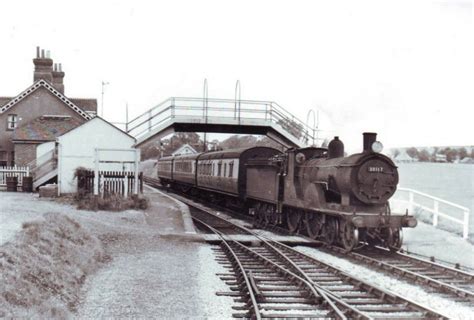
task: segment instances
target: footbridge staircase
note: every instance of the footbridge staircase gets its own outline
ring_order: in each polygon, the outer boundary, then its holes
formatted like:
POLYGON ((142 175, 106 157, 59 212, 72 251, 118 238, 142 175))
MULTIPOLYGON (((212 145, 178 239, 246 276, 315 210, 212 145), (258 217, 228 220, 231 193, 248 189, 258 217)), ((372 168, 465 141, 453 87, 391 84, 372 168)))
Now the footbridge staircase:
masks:
POLYGON ((316 129, 310 127, 275 102, 269 101, 261 101, 203 98, 187 98, 173 97, 166 100, 127 123, 126 131, 137 139, 136 146, 140 146, 152 140, 159 139, 175 132, 203 132, 265 135, 286 147, 301 147, 315 142, 316 129))
POLYGON ((55 148, 37 158, 31 162, 26 165, 30 168, 30 174, 33 178, 33 188, 35 189, 54 178, 58 175, 57 162, 57 154, 55 148))

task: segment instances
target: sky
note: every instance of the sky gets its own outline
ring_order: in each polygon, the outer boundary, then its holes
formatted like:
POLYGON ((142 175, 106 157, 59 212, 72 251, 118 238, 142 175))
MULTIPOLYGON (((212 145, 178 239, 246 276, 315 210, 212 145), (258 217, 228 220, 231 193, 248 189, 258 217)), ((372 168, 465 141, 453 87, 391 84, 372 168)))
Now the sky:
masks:
POLYGON ((242 99, 275 101, 304 121, 310 109, 319 110, 321 136, 340 136, 350 151, 358 149, 362 143, 362 132, 375 130, 386 147, 450 145, 474 145, 474 91, 474 49, 473 6, 471 1, 442 0, 436 1, 284 1, 210 0, 190 1, 18 1, 1 2, 0 37, 2 47, 0 58, 0 96, 15 96, 33 82, 33 60, 37 46, 49 50, 54 61, 62 63, 65 74, 66 97, 95 97, 101 106, 102 81, 106 81, 104 96, 104 118, 119 123, 125 121, 125 106, 128 102, 130 117, 135 117, 171 96, 202 97, 204 78, 208 81, 208 97, 233 99, 236 80, 240 80, 242 99))

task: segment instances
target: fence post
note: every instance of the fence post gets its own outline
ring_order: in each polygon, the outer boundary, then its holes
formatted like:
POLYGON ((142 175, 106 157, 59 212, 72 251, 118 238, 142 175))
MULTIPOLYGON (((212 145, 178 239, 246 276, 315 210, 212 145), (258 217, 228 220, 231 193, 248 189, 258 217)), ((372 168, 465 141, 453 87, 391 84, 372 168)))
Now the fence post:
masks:
POLYGON ((414 210, 414 193, 411 191, 409 191, 409 210, 410 214, 413 214, 414 210))
POLYGON ((105 185, 105 181, 106 183, 105 179, 104 174, 100 174, 99 183, 99 191, 100 189, 99 193, 100 193, 102 198, 104 197, 105 185))
POLYGON ((96 147, 95 152, 95 162, 94 181, 94 194, 96 197, 99 193, 99 163, 98 154, 98 150, 96 147))
POLYGON ((463 231, 463 238, 467 240, 469 235, 469 210, 465 210, 464 212, 463 231))
POLYGON ((125 198, 128 197, 128 176, 129 175, 125 174, 123 179, 124 189, 124 196, 125 198))
POLYGON ((439 205, 439 202, 436 200, 434 200, 434 209, 433 222, 433 226, 435 226, 435 228, 438 224, 439 205))

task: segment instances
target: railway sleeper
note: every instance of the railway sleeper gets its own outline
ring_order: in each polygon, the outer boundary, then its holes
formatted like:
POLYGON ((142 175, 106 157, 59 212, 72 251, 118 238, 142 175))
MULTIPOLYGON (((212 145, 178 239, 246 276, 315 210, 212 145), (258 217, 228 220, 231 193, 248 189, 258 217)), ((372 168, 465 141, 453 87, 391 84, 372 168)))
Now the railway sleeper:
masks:
POLYGON ((305 313, 276 313, 264 312, 263 311, 262 316, 267 319, 280 319, 285 318, 289 319, 290 318, 299 319, 303 318, 307 319, 308 318, 312 319, 314 318, 318 319, 323 318, 329 318, 331 314, 331 312, 327 310, 320 310, 318 311, 313 311, 305 313))

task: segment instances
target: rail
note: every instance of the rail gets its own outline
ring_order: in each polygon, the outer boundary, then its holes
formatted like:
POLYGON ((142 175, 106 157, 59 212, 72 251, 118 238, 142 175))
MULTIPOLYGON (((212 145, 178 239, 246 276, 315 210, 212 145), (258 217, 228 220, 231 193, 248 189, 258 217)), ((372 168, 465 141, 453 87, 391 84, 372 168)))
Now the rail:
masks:
POLYGON ((409 212, 414 212, 415 208, 419 208, 425 211, 427 211, 433 214, 431 223, 434 227, 438 227, 440 217, 460 225, 462 226, 462 235, 464 239, 469 239, 469 231, 470 209, 468 208, 443 199, 409 188, 400 187, 396 190, 408 193, 408 200, 402 199, 394 199, 394 201, 408 204, 408 208, 409 212), (450 209, 454 208, 462 212, 462 219, 454 217, 450 214, 440 211, 440 204, 450 207, 450 209), (420 202, 415 201, 415 196, 421 197, 431 202, 432 203, 432 207, 420 202))
POLYGON ((224 123, 237 125, 253 123, 263 123, 280 126, 283 130, 298 140, 305 144, 316 139, 316 130, 297 118, 278 104, 272 101, 237 100, 212 98, 205 99, 201 98, 173 97, 164 101, 128 122, 126 126, 126 131, 133 136, 137 138, 142 136, 172 119, 185 120, 196 123, 224 123))

